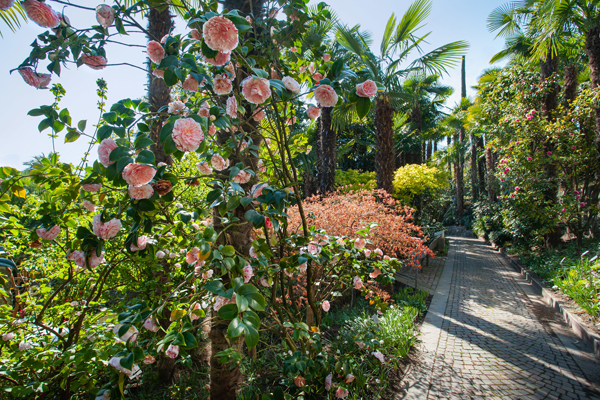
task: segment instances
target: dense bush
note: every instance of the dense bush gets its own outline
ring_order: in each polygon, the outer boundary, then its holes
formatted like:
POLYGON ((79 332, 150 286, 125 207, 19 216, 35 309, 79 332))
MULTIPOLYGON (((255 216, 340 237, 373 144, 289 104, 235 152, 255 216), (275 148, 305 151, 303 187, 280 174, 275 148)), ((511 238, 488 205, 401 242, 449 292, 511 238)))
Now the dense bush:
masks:
POLYGON ((346 171, 340 170, 336 170, 335 183, 337 189, 341 192, 364 190, 374 190, 377 186, 375 172, 364 172, 350 169, 346 171))
POLYGON ((425 164, 407 164, 396 171, 393 184, 399 198, 407 204, 411 204, 414 197, 429 192, 433 197, 439 191, 448 187, 448 181, 449 177, 447 173, 433 166, 429 166, 425 164))

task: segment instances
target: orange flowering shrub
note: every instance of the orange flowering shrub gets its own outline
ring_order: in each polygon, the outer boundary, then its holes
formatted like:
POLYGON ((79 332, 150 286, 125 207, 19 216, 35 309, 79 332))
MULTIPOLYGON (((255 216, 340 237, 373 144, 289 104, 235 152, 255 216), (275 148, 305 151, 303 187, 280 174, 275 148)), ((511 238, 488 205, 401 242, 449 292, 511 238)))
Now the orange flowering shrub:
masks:
MULTIPOLYGON (((355 192, 344 193, 340 191, 334 192, 326 196, 317 195, 306 199, 303 203, 304 211, 310 224, 320 229, 324 229, 328 234, 336 236, 355 236, 357 231, 370 224, 374 224, 378 226, 371 230, 371 242, 367 247, 371 250, 378 248, 382 250, 384 254, 406 260, 409 265, 420 268, 418 261, 421 255, 434 256, 433 252, 423 245, 422 239, 423 233, 419 227, 411 223, 414 209, 402 205, 383 190, 360 190, 355 192)), ((301 220, 297 206, 289 210, 290 219, 289 227, 295 229, 301 229, 301 220)))

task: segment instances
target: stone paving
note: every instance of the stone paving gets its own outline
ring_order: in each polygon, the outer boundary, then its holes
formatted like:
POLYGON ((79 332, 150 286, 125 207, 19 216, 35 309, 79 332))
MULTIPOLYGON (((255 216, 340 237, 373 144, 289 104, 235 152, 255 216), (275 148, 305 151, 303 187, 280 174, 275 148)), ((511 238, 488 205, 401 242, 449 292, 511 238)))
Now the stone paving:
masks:
POLYGON ((413 388, 408 388, 405 398, 432 399, 600 399, 600 395, 587 380, 586 376, 549 325, 540 321, 536 316, 531 302, 515 281, 515 273, 500 256, 478 239, 451 238, 451 248, 439 287, 446 285, 447 291, 441 295, 446 300, 444 305, 437 298, 437 306, 431 312, 438 315, 429 316, 435 328, 424 334, 430 360, 416 369, 413 388))
MULTIPOLYGON (((441 255, 437 255, 433 258, 430 258, 428 263, 426 260, 422 260, 423 265, 417 276, 417 287, 431 292, 435 291, 447 257, 441 255)), ((409 276, 414 276, 415 270, 411 267, 403 267, 398 272, 405 275, 403 276, 396 274, 396 280, 405 284, 408 286, 414 287, 414 279, 406 277, 409 276)))

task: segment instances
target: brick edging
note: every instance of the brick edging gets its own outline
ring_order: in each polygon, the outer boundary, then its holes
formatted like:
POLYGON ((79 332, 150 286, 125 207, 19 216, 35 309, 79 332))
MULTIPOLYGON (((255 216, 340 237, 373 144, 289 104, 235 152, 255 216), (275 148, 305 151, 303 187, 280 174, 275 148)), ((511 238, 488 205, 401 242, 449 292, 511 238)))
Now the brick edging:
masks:
POLYGON ((553 295, 551 291, 546 288, 534 277, 516 260, 508 255, 503 248, 498 248, 499 253, 509 262, 511 266, 525 278, 527 282, 531 283, 534 289, 537 293, 542 295, 544 302, 553 308, 562 315, 565 321, 576 335, 593 349, 596 358, 600 361, 600 337, 589 331, 577 316, 568 311, 564 305, 557 299, 553 295))

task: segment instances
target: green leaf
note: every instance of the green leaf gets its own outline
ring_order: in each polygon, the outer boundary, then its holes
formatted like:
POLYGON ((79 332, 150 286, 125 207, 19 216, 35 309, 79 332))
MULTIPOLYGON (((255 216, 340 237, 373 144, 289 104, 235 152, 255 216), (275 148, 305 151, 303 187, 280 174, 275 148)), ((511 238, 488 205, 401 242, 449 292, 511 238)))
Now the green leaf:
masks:
POLYGON ((59 114, 59 119, 67 125, 70 125, 71 123, 71 117, 70 117, 68 109, 63 109, 59 114))
POLYGON ((245 329, 245 324, 238 318, 234 318, 230 323, 228 327, 228 329, 227 336, 231 338, 239 337, 240 335, 244 333, 245 329))
POLYGON ((258 330, 254 328, 254 327, 250 325, 244 324, 244 331, 245 341, 249 349, 255 348, 258 343, 259 339, 259 337, 258 330))
POLYGON ((99 142, 110 137, 113 131, 112 127, 108 125, 104 125, 98 129, 97 135, 98 139, 99 142))
POLYGON ((243 316, 244 320, 246 324, 250 324, 251 325, 256 329, 258 330, 260 327, 260 319, 256 313, 250 310, 249 310, 245 312, 244 311, 243 316))
POLYGON ((178 78, 176 73, 176 69, 172 67, 170 67, 165 70, 164 76, 164 80, 165 82, 168 86, 173 86, 178 83, 178 78))
POLYGON ((183 334, 185 341, 185 346, 187 349, 194 348, 198 346, 198 343, 194 335, 190 332, 185 332, 183 334))
POLYGON ((174 125, 174 123, 170 122, 169 122, 162 127, 159 139, 160 142, 163 143, 171 136, 174 125))
POLYGON ((357 112, 360 119, 364 118, 369 112, 369 111, 371 107, 371 101, 369 98, 363 97, 359 97, 359 98, 356 105, 357 112))
POLYGON ((203 286, 206 290, 212 293, 217 294, 223 292, 225 287, 224 286, 222 282, 217 280, 214 280, 207 283, 203 286))
POLYGON ((228 257, 233 257, 235 254, 235 250, 233 246, 229 245, 225 246, 220 249, 221 253, 228 257))
POLYGON ((39 116, 44 115, 44 112, 40 109, 31 109, 27 114, 27 115, 32 116, 39 116))
POLYGON ((154 164, 155 162, 155 156, 153 152, 149 150, 145 149, 146 150, 141 150, 136 158, 136 162, 138 163, 145 164, 154 164))
POLYGON ((201 47, 202 53, 206 58, 210 58, 213 59, 218 55, 218 51, 213 50, 209 47, 206 44, 204 40, 202 40, 201 47))
POLYGON ((217 313, 217 315, 221 318, 225 320, 231 320, 237 317, 238 315, 238 309, 237 305, 233 304, 226 304, 221 307, 217 313))
POLYGON ((215 241, 211 239, 217 239, 213 237, 216 233, 213 227, 211 226, 207 226, 204 230, 203 234, 203 238, 208 242, 213 242, 215 241))
POLYGON ((260 311, 264 311, 265 307, 265 300, 261 293, 250 293, 244 296, 247 301, 249 306, 255 310, 260 311))
POLYGON ((236 296, 236 301, 237 307, 241 313, 247 310, 249 305, 249 303, 247 299, 242 295, 240 295, 239 292, 236 296))
POLYGON ((122 157, 126 157, 129 156, 130 152, 129 148, 128 148, 120 146, 112 150, 109 156, 109 160, 112 161, 117 161, 121 159, 122 157))
POLYGON ((145 137, 144 137, 137 139, 135 142, 135 150, 138 150, 146 148, 154 144, 154 141, 149 138, 145 137))
POLYGON ((86 120, 82 120, 78 122, 78 127, 79 131, 83 132, 85 130, 87 122, 86 120))
POLYGON ((70 143, 75 141, 81 136, 80 133, 75 130, 70 130, 65 136, 65 143, 70 143))
POLYGON ((111 124, 115 124, 117 121, 117 113, 112 111, 103 114, 103 119, 107 122, 111 124))
POLYGON ((260 69, 252 68, 252 70, 257 77, 267 79, 269 78, 269 74, 265 71, 260 69))

